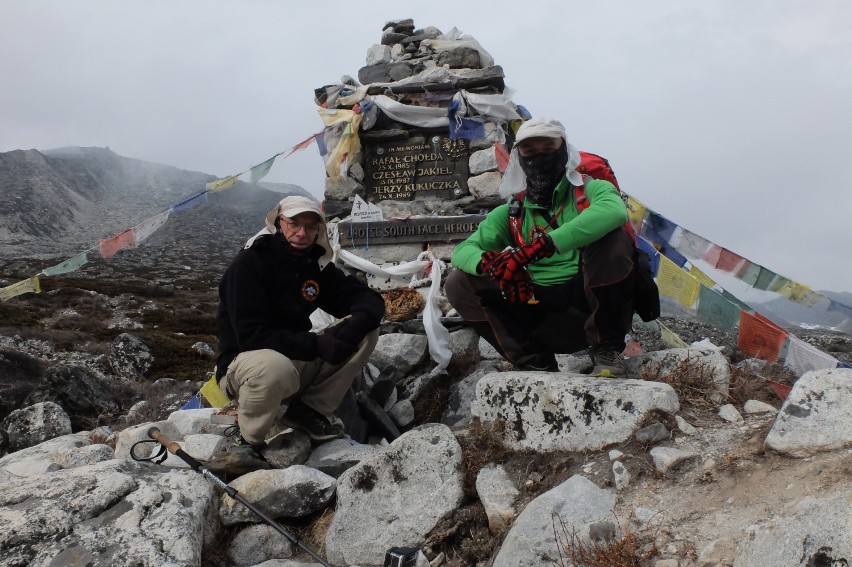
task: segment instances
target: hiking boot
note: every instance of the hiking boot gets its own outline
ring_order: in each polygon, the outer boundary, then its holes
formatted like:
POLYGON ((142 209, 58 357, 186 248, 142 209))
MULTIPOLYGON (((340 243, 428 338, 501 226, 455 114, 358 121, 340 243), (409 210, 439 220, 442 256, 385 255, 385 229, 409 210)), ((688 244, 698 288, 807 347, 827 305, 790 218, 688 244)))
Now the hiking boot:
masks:
POLYGON ((287 410, 280 420, 284 425, 306 433, 313 441, 326 441, 343 437, 344 433, 342 422, 333 416, 327 417, 299 401, 295 401, 289 405, 287 410))
POLYGON ((537 355, 526 363, 521 365, 515 365, 515 368, 519 371, 555 372, 559 371, 558 363, 556 361, 555 356, 551 355, 537 355))
POLYGON ((242 437, 238 424, 234 424, 224 430, 224 436, 229 439, 230 443, 226 450, 228 453, 242 453, 256 458, 263 459, 261 452, 266 445, 266 443, 255 444, 248 441, 242 437))
POLYGON ((590 355, 594 365, 591 375, 610 377, 617 377, 626 375, 626 369, 622 355, 615 349, 607 345, 602 345, 596 348, 590 349, 590 355))

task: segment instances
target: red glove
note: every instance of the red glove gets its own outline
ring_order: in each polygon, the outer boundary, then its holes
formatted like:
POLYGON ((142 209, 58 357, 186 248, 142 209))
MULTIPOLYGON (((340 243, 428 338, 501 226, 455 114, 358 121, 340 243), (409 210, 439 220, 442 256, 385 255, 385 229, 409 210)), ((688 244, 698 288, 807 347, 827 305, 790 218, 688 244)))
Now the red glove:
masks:
POLYGON ((550 236, 545 234, 522 246, 505 251, 492 262, 492 266, 489 272, 492 278, 499 281, 515 279, 517 273, 523 271, 527 265, 552 256, 557 250, 550 236))
POLYGON ((526 270, 522 270, 516 274, 516 276, 510 279, 503 279, 499 281, 499 286, 502 296, 508 301, 514 303, 527 303, 534 299, 534 294, 533 285, 530 277, 526 270))
POLYGON ((480 262, 477 266, 477 272, 481 274, 490 273, 494 262, 501 254, 495 251, 489 250, 483 253, 480 262))

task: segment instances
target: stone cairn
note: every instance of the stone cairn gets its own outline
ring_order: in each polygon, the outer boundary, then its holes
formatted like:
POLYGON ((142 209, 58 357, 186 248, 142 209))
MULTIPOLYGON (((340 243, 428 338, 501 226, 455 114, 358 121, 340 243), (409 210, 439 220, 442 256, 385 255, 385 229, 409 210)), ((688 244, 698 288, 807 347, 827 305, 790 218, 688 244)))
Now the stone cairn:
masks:
POLYGON ((472 233, 487 211, 504 202, 498 191, 502 175, 499 164, 525 111, 511 102, 502 70, 476 40, 454 29, 445 34, 433 26, 416 30, 412 19, 390 21, 383 26, 381 42, 368 48, 365 66, 358 71, 358 80, 345 75, 339 83, 315 89, 315 101, 326 124, 324 143, 327 149, 327 175, 325 187, 325 213, 327 218, 340 220, 341 245, 376 263, 409 261, 428 248, 437 258, 448 259, 456 243, 472 233), (351 214, 356 195, 382 211, 384 221, 357 224, 351 214))

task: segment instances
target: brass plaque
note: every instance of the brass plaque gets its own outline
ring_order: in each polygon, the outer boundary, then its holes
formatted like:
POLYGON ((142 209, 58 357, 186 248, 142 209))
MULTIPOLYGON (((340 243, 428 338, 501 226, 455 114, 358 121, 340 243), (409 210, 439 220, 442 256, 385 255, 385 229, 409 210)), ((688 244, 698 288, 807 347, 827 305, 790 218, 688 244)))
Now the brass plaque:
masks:
POLYGON ((469 194, 467 183, 469 172, 469 149, 467 140, 452 140, 442 135, 431 135, 424 138, 374 144, 364 144, 365 158, 365 181, 367 200, 371 201, 388 199, 409 200, 424 198, 456 199, 469 194))
POLYGON ((420 243, 429 242, 451 242, 463 240, 475 231, 486 215, 467 215, 452 217, 428 217, 404 220, 369 222, 355 222, 345 221, 338 223, 340 242, 342 246, 352 246, 359 247, 376 244, 420 243))

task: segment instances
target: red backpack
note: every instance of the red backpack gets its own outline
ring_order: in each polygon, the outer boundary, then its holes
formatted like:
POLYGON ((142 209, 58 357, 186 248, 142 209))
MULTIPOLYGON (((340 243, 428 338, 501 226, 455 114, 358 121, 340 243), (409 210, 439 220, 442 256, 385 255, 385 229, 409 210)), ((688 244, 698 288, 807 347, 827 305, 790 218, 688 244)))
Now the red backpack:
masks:
MULTIPOLYGON (((607 181, 614 185, 623 198, 616 176, 608 161, 599 155, 579 150, 581 160, 576 170, 583 176, 584 180, 588 178, 607 181)), ((510 227, 518 245, 523 245, 521 226, 523 221, 523 205, 525 192, 523 191, 515 195, 509 207, 510 227)), ((585 192, 585 185, 574 186, 574 199, 579 213, 583 212, 590 204, 585 192)), ((625 228, 636 243, 636 234, 629 220, 625 224, 625 228)))

